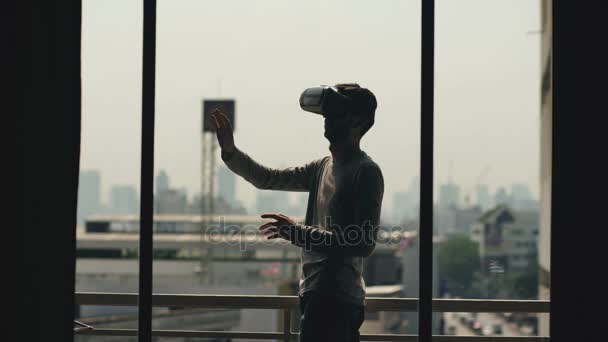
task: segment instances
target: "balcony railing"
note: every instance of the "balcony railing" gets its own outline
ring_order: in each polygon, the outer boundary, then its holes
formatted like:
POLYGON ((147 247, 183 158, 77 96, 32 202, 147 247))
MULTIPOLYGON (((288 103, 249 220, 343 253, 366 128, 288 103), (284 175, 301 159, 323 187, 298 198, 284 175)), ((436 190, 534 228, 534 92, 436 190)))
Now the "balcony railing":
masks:
MULTIPOLYGON (((274 309, 283 310, 283 329, 279 332, 204 331, 180 330, 153 330, 151 335, 159 337, 220 338, 258 339, 292 341, 297 339, 298 333, 291 331, 291 310, 298 310, 298 298, 294 296, 220 295, 184 295, 154 294, 152 300, 153 306, 158 307, 256 309, 274 309)), ((511 312, 534 313, 550 313, 550 301, 493 300, 459 299, 434 299, 432 305, 434 312, 511 312)), ((137 306, 138 294, 116 293, 76 293, 76 305, 115 306, 137 306)), ((366 299, 366 311, 389 311, 416 312, 418 308, 418 300, 413 298, 383 298, 374 297, 366 299)), ((549 341, 549 337, 543 336, 518 336, 508 337, 433 335, 433 341, 442 342, 459 342, 463 341, 486 342, 494 341, 507 342, 532 342, 549 341)), ((114 336, 137 336, 137 329, 117 329, 95 328, 94 326, 88 329, 80 329, 74 332, 78 334, 114 336)), ((418 341, 418 335, 400 334, 361 334, 361 341, 418 341)))

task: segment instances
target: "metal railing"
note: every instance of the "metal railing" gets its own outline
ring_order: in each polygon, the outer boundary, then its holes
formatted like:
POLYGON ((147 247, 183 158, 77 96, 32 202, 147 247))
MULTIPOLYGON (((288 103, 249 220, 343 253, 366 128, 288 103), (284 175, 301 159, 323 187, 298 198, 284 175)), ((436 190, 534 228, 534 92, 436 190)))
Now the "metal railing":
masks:
MULTIPOLYGON (((152 335, 158 337, 221 338, 260 339, 290 341, 297 339, 298 333, 291 331, 291 310, 298 310, 298 296, 230 295, 197 295, 153 294, 151 304, 155 307, 213 308, 252 309, 270 309, 283 310, 283 330, 279 332, 206 331, 180 330, 152 330, 152 335)), ((432 306, 434 312, 503 312, 550 313, 550 302, 539 300, 532 301, 516 300, 439 299, 433 299, 432 306)), ((76 293, 76 305, 115 306, 137 306, 138 298, 137 294, 119 293, 76 293)), ((366 311, 390 311, 413 312, 418 311, 418 299, 412 298, 386 298, 372 297, 366 299, 366 311)), ((542 336, 526 336, 502 337, 479 336, 473 335, 469 336, 433 335, 433 341, 442 342, 458 342, 463 341, 486 342, 494 341, 509 342, 539 341, 548 342, 550 337, 542 336)), ((137 329, 119 329, 97 328, 93 326, 89 329, 75 331, 76 334, 115 336, 137 336, 137 329)), ((409 334, 361 334, 361 340, 368 341, 418 341, 418 336, 409 334)))

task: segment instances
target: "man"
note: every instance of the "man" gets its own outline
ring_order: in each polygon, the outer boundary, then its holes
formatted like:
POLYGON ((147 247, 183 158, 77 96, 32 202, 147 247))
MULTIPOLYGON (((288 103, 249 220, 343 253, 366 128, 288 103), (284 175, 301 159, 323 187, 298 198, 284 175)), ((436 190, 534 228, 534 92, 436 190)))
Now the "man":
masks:
POLYGON ((267 239, 283 238, 302 248, 301 256, 302 266, 299 291, 301 315, 301 326, 299 340, 321 342, 359 341, 359 329, 364 319, 365 285, 362 275, 363 259, 374 251, 384 189, 383 177, 379 167, 360 147, 360 140, 373 125, 377 103, 372 92, 355 84, 337 84, 337 93, 346 97, 351 105, 334 115, 323 115, 325 123, 324 137, 330 142, 329 149, 332 155, 311 162, 303 166, 284 169, 271 169, 259 164, 235 146, 231 123, 225 114, 217 110, 211 115, 222 152, 222 159, 229 168, 259 189, 309 192, 308 205, 304 224, 300 224, 282 214, 263 214, 262 217, 275 220, 261 225, 260 230, 267 239))

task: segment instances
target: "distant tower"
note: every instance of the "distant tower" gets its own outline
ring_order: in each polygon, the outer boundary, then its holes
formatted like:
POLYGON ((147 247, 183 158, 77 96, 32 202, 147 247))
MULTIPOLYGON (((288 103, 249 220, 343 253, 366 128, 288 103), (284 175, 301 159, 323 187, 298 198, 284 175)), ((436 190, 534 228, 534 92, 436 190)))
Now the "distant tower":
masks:
POLYGON ((230 169, 225 166, 220 166, 218 169, 218 190, 220 195, 230 206, 234 206, 236 202, 236 177, 234 173, 230 169))
POLYGON ((84 217, 99 213, 101 208, 100 193, 100 171, 92 170, 80 172, 79 180, 77 210, 78 224, 83 224, 84 217))
POLYGON ((418 200, 420 193, 420 180, 419 176, 417 176, 413 178, 410 184, 409 192, 415 195, 418 200))
POLYGON ((395 192, 393 195, 393 216, 392 218, 395 224, 401 224, 404 219, 414 219, 416 216, 416 205, 418 201, 418 193, 410 192, 395 192))
POLYGON ((482 208, 484 211, 490 208, 492 204, 491 201, 491 196, 487 185, 483 184, 482 184, 477 187, 477 202, 478 206, 482 208))
POLYGON ((155 199, 155 204, 154 206, 156 214, 185 214, 187 210, 187 192, 183 189, 178 190, 174 189, 168 189, 158 194, 155 199))
POLYGON ((169 190, 169 178, 165 170, 160 170, 160 171, 156 178, 156 193, 159 194, 169 190))
POLYGON ((257 193, 256 204, 256 208, 257 212, 262 213, 274 213, 279 211, 278 208, 279 203, 278 202, 279 197, 275 196, 274 191, 262 190, 258 190, 257 193))
POLYGON ((537 201, 533 199, 528 186, 524 184, 513 184, 511 187, 511 199, 514 210, 538 210, 539 205, 537 201))
POLYGON ((511 200, 504 187, 500 187, 497 191, 495 195, 495 201, 494 201, 496 206, 501 205, 505 205, 510 206, 511 204, 511 200))
POLYGON ((446 208, 453 207, 459 207, 460 205, 459 201, 460 195, 460 189, 457 185, 450 182, 451 183, 440 185, 439 203, 440 207, 446 208))
POLYGON ((439 201, 439 206, 443 208, 448 208, 453 207, 458 208, 460 205, 459 201, 460 195, 460 187, 453 183, 452 175, 453 161, 450 159, 448 169, 448 183, 440 186, 439 201))
POLYGON ((128 185, 120 185, 118 186, 112 186, 110 194, 110 206, 113 214, 120 215, 131 215, 136 214, 139 210, 138 198, 136 189, 132 186, 128 185))
POLYGON ((515 201, 523 201, 530 200, 531 196, 530 191, 527 185, 523 184, 513 184, 511 187, 511 191, 512 199, 515 201))

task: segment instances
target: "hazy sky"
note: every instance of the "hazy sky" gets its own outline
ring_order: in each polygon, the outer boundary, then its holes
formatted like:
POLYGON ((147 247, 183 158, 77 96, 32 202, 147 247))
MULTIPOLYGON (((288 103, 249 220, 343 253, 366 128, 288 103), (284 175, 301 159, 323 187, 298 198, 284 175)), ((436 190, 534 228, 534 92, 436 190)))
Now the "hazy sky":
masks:
MULTIPOLYGON (((237 102, 236 144, 258 161, 271 166, 299 165, 328 154, 328 143, 323 137, 323 119, 300 110, 298 101, 301 91, 307 87, 340 82, 357 82, 373 91, 379 101, 375 125, 362 141, 362 147, 381 166, 385 180, 385 205, 391 206, 393 192, 407 189, 419 170, 420 110, 420 0, 334 0, 298 1, 276 0, 158 0, 156 108, 156 170, 165 169, 171 177, 171 186, 188 188, 190 195, 200 188, 201 102, 204 98, 235 98, 237 102)), ((537 0, 436 0, 436 96, 435 101, 436 187, 450 178, 464 186, 463 191, 473 190, 476 179, 488 165, 490 170, 483 180, 492 190, 515 183, 527 183, 536 198, 539 185, 540 35, 526 33, 539 30, 540 6, 537 0)), ((106 201, 110 186, 117 184, 139 185, 141 96, 142 0, 84 0, 83 5, 83 102, 81 169, 99 169, 102 174, 102 200, 106 201)), ((255 198, 255 188, 239 180, 236 193, 249 207, 255 198)))

